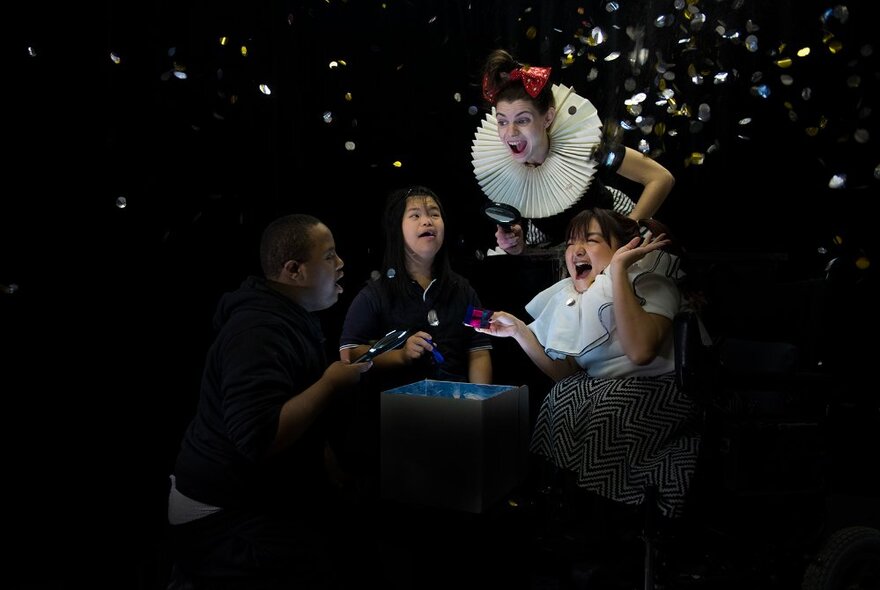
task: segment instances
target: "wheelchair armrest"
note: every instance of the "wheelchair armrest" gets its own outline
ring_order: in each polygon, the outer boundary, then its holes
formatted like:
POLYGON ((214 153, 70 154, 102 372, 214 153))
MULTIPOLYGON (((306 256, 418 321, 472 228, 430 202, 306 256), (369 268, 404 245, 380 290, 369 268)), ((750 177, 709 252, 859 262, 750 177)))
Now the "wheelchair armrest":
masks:
POLYGON ((673 320, 674 355, 676 380, 679 386, 685 391, 693 391, 700 383, 705 381, 703 373, 710 370, 710 348, 703 344, 700 329, 699 318, 696 312, 690 310, 677 313, 673 320))

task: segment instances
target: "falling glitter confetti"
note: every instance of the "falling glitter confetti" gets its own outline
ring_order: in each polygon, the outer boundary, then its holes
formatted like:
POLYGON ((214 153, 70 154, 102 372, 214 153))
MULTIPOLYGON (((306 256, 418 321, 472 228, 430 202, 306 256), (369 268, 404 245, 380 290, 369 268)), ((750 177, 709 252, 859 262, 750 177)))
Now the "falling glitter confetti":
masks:
POLYGON ((834 174, 828 184, 829 188, 834 189, 840 189, 845 187, 846 185, 847 178, 846 174, 834 174))

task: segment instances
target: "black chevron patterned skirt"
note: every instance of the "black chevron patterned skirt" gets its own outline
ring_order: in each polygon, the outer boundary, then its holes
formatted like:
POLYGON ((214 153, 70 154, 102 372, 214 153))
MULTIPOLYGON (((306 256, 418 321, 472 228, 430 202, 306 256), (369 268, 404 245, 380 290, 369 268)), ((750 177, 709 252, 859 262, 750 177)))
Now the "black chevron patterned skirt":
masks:
POLYGON ((700 437, 695 427, 697 414, 693 402, 677 387, 673 375, 614 379, 591 378, 583 371, 557 382, 544 400, 539 413, 531 443, 532 452, 546 457, 557 466, 574 472, 579 486, 613 500, 629 504, 643 503, 646 486, 656 485, 658 505, 663 515, 670 517, 680 516, 687 490, 696 466, 700 437))

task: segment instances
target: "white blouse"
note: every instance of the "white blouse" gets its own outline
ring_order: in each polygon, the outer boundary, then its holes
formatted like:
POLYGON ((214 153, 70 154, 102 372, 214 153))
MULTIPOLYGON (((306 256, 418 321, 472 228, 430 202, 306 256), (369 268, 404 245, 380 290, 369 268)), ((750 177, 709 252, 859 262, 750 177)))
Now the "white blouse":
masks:
MULTIPOLYGON (((647 365, 636 365, 627 358, 617 337, 613 310, 612 279, 603 271, 585 292, 578 294, 570 277, 563 279, 535 296, 526 306, 526 311, 535 319, 529 326, 550 357, 557 360, 571 355, 592 377, 603 378, 607 377, 654 376, 674 372, 674 357, 672 333, 668 334, 655 359, 647 365)), ((673 319, 681 307, 681 297, 675 281, 682 277, 678 257, 657 249, 629 267, 628 272, 635 293, 645 311, 673 319)))

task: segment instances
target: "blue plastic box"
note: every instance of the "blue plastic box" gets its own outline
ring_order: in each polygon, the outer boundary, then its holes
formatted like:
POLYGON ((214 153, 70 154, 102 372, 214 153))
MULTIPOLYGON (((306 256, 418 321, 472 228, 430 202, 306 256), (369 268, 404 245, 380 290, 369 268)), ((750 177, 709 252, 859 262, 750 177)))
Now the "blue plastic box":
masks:
POLYGON ((424 380, 381 392, 381 493, 385 499, 478 513, 482 512, 522 482, 526 472, 530 428, 528 386, 492 385, 424 380))

